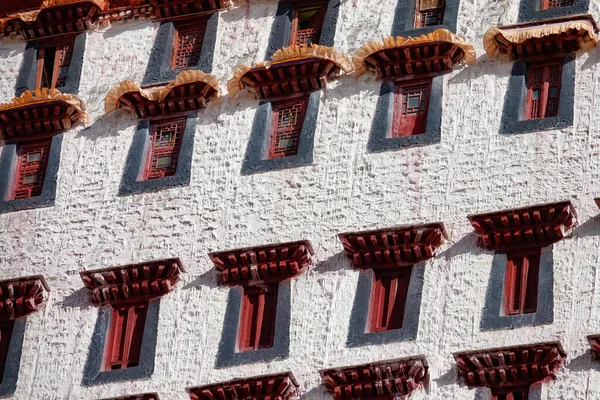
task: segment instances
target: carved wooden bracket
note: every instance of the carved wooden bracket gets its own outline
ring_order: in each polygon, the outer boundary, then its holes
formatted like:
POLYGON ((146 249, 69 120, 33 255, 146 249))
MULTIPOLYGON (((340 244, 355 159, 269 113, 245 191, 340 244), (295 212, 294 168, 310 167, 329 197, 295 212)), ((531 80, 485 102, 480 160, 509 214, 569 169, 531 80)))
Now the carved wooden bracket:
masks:
POLYGON ((240 399, 255 400, 290 400, 298 397, 298 384, 291 372, 272 375, 240 379, 225 382, 190 388, 186 389, 192 400, 236 400, 240 399))
POLYGON ((14 319, 25 316, 38 310, 48 296, 49 288, 43 276, 37 275, 34 276, 18 278, 0 281, 0 320, 5 321, 14 319))

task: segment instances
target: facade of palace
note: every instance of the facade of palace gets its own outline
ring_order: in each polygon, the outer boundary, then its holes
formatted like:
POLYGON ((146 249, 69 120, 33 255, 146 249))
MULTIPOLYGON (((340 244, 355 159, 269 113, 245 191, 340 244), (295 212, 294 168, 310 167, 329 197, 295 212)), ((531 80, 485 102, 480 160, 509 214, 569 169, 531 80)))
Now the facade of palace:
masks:
POLYGON ((0 0, 0 397, 19 399, 236 400, 357 399, 600 400, 600 219, 600 99, 599 0, 0 0))

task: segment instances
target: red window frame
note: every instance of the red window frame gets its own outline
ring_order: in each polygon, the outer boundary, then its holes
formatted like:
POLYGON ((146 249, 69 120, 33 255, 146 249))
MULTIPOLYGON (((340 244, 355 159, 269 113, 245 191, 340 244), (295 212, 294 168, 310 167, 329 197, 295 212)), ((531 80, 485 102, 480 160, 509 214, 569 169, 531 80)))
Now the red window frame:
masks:
POLYGON ((320 1, 307 4, 303 3, 294 4, 292 12, 292 26, 289 45, 299 45, 304 44, 309 45, 314 44, 318 44, 323 26, 328 3, 324 1, 320 1))
POLYGON ((147 154, 143 177, 144 180, 155 179, 175 175, 177 169, 178 159, 181 147, 182 138, 185 131, 186 123, 186 118, 179 118, 179 119, 155 121, 151 123, 150 134, 150 141, 147 154))
POLYGON ((430 78, 429 80, 405 82, 396 82, 394 101, 394 113, 392 127, 392 137, 402 137, 422 134, 426 132, 427 119, 432 81, 430 78), (418 105, 411 104, 413 99, 417 99, 418 105))
POLYGON ((542 5, 541 9, 546 10, 556 8, 566 7, 571 6, 574 4, 574 0, 542 0, 542 5))
POLYGON ((66 39, 43 43, 39 46, 38 54, 36 84, 36 88, 59 88, 64 86, 67 76, 69 67, 71 62, 74 44, 74 37, 66 39))
POLYGON ((139 365, 140 355, 144 329, 148 308, 148 301, 135 303, 124 305, 113 305, 104 359, 104 370, 114 370, 132 367, 139 365))
POLYGON ((539 279, 539 273, 541 253, 541 248, 533 248, 535 249, 516 250, 507 252, 507 262, 504 291, 505 307, 505 315, 511 315, 533 313, 537 311, 537 302, 539 279))
POLYGON ((270 286, 246 287, 243 288, 243 292, 238 332, 238 348, 241 352, 273 347, 275 327, 276 312, 278 293, 278 285, 268 285, 270 286))
POLYGON ((17 156, 12 193, 10 199, 21 199, 39 196, 42 191, 46 173, 51 144, 51 140, 45 140, 40 142, 21 144, 17 146, 17 156))
POLYGON ((435 26, 443 24, 445 10, 446 4, 445 0, 417 0, 415 15, 415 29, 431 26, 435 26))
POLYGON ((513 388, 506 390, 492 392, 491 396, 491 400, 529 400, 529 387, 528 387, 513 388))
POLYGON ((370 302, 369 332, 380 332, 393 330, 402 328, 406 304, 411 272, 410 268, 406 269, 389 271, 382 271, 374 270, 374 274, 370 302))
POLYGON ((556 116, 558 114, 561 86, 562 65, 561 61, 549 61, 537 64, 529 64, 527 70, 527 93, 526 100, 525 119, 530 120, 556 116))
POLYGON ((273 108, 271 124, 271 140, 269 148, 269 157, 270 159, 297 155, 301 138, 301 133, 308 104, 308 97, 303 98, 274 103, 273 108))
POLYGON ((171 60, 171 70, 175 70, 185 68, 197 66, 201 56, 202 47, 206 31, 206 18, 197 20, 176 22, 174 24, 174 31, 173 48, 171 60))
POLYGON ((10 320, 6 321, 0 321, 0 383, 2 383, 3 378, 9 351, 10 347, 10 343, 14 327, 14 320, 10 320))

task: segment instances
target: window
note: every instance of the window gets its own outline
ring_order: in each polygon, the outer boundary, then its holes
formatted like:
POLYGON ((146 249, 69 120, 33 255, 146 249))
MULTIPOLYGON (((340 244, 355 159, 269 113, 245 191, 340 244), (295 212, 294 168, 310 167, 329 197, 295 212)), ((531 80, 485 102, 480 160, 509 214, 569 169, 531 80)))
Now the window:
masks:
POLYGON ((10 345, 10 343, 14 326, 14 319, 9 321, 4 321, 0 322, 0 384, 3 378, 10 345))
POLYGON ((38 66, 36 82, 36 88, 59 88, 64 87, 71 59, 74 43, 74 39, 70 39, 49 44, 41 44, 38 53, 38 66))
POLYGON ((239 351, 248 351, 273 347, 278 289, 277 285, 263 287, 244 287, 239 326, 239 336, 238 347, 239 351))
POLYGON ((505 299, 505 311, 506 315, 533 313, 537 311, 538 280, 539 276, 539 268, 541 248, 527 250, 511 251, 507 252, 507 263, 504 295, 505 299))
POLYGON ((318 2, 311 5, 299 6, 301 5, 296 4, 293 11, 292 31, 289 45, 314 44, 318 44, 322 28, 327 7, 327 2, 318 2))
POLYGON ((148 302, 124 306, 114 306, 111 318, 105 354, 105 370, 114 370, 137 366, 139 364, 141 347, 146 317, 148 306, 148 302))
POLYGON ((17 147, 17 164, 15 170, 15 180, 13 186, 13 192, 12 199, 23 199, 38 196, 41 194, 47 166, 51 142, 45 141, 32 144, 21 145, 17 147))
POLYGON ((174 70, 196 66, 199 62, 206 28, 206 20, 195 21, 176 22, 174 26, 174 42, 171 63, 171 69, 174 70))
POLYGON ((554 8, 558 8, 563 7, 572 6, 574 2, 574 0, 542 0, 542 10, 546 10, 554 8))
POLYGON ((506 391, 504 390, 500 392, 493 392, 491 396, 491 400, 528 400, 529 396, 529 387, 523 388, 514 389, 506 391))
POLYGON ((168 121, 153 123, 151 126, 151 142, 148 148, 144 179, 155 179, 174 175, 176 172, 182 137, 185 130, 186 123, 186 119, 168 121))
POLYGON ((370 303, 370 332, 379 332, 392 330, 402 328, 403 321, 411 270, 409 269, 405 271, 381 272, 375 270, 370 303))
POLYGON ((426 129, 428 111, 429 99, 431 88, 431 80, 427 81, 406 83, 396 83, 394 114, 392 128, 392 137, 401 137, 421 134, 425 133, 426 129))
POLYGON ((445 5, 445 0, 417 0, 417 5, 415 15, 415 28, 422 28, 430 26, 434 26, 443 24, 445 5))
POLYGON ((558 108, 561 84, 562 64, 559 62, 552 62, 541 65, 528 65, 527 76, 527 91, 525 117, 528 120, 556 116, 558 113, 558 108))
POLYGON ((278 158, 296 155, 298 152, 301 133, 308 102, 307 98, 290 102, 276 103, 273 105, 272 128, 271 142, 269 154, 269 158, 278 158))

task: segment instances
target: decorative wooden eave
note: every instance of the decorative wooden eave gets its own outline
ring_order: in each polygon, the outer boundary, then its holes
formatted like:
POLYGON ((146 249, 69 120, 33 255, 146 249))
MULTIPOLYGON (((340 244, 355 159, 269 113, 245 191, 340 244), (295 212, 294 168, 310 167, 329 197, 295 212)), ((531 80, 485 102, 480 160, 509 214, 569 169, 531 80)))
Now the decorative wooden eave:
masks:
POLYGON ((151 117, 183 112, 187 112, 205 108, 208 101, 219 96, 219 81, 213 76, 197 70, 187 70, 178 74, 173 81, 168 84, 144 89, 132 81, 124 81, 112 87, 105 98, 105 115, 121 108, 126 109, 139 118, 144 119, 151 117))
POLYGON ((155 11, 155 18, 160 20, 169 19, 175 19, 179 17, 187 17, 193 15, 209 14, 232 7, 232 0, 149 0, 154 7, 155 11))
POLYGON ((369 71, 376 73, 379 80, 393 80, 424 75, 441 74, 450 71, 459 63, 464 61, 468 64, 474 64, 476 60, 476 52, 472 45, 445 28, 440 28, 431 33, 417 37, 384 37, 381 42, 370 42, 358 49, 352 59, 356 72, 357 77, 369 71))
POLYGON ((458 369, 458 374, 463 378, 466 385, 474 387, 486 386, 492 389, 522 386, 530 385, 540 381, 554 378, 557 371, 564 362, 566 355, 559 342, 548 342, 528 345, 458 353, 454 354, 458 369))
POLYGON ((299 397, 298 388, 299 386, 291 372, 285 372, 285 373, 233 380, 226 382, 194 387, 186 389, 192 400, 236 400, 241 399, 264 400, 291 400, 299 397))
POLYGON ((245 248, 227 251, 210 253, 209 256, 214 263, 217 274, 217 279, 220 285, 255 285, 279 282, 291 278, 302 273, 310 266, 314 252, 309 241, 301 241, 245 248))
POLYGON ((391 268, 405 266, 410 266, 429 259, 435 256, 437 248, 448 238, 443 223, 432 223, 428 224, 396 227, 377 230, 349 233, 342 233, 338 235, 347 254, 353 261, 354 266, 361 269, 378 268, 391 268))
POLYGON ((50 136, 60 133, 69 129, 78 122, 87 123, 87 117, 84 106, 77 96, 70 94, 63 94, 55 89, 42 88, 34 91, 26 91, 19 97, 13 99, 10 103, 0 104, 0 140, 19 140, 42 136, 50 136))
POLYGON ((591 351, 592 355, 596 360, 600 360, 600 335, 589 335, 587 338, 589 342, 591 347, 591 351))
POLYGON ((112 304, 155 298, 162 296, 171 291, 180 278, 180 274, 185 271, 179 259, 175 258, 130 265, 114 267, 97 270, 86 271, 79 273, 85 286, 89 290, 91 302, 99 305, 112 304))
POLYGON ((12 279, 0 281, 0 320, 11 320, 28 315, 38 310, 45 300, 50 290, 43 276, 39 275, 12 279))
POLYGON ((157 393, 148 393, 144 394, 131 395, 116 397, 108 399, 103 399, 106 400, 159 400, 159 397, 157 393))
POLYGON ((424 356, 393 360, 356 366, 330 369, 320 371, 323 383, 328 391, 332 393, 335 400, 344 400, 375 399, 382 400, 387 399, 391 400, 410 395, 413 391, 423 387, 429 378, 428 365, 424 356))
POLYGON ((14 14, 0 20, 0 30, 6 34, 18 31, 24 39, 28 40, 41 38, 51 36, 82 32, 95 27, 99 13, 108 8, 108 0, 45 0, 38 10, 31 11, 14 14))
POLYGON ((467 217, 473 226, 476 234, 479 238, 479 246, 491 250, 504 250, 525 247, 544 247, 556 242, 570 235, 577 224, 577 215, 570 201, 561 202, 476 215, 472 215, 467 217))
POLYGON ((549 20, 532 22, 521 24, 490 28, 485 34, 483 39, 485 50, 489 57, 506 60, 526 60, 559 56, 578 51, 586 51, 597 46, 598 39, 598 28, 594 19, 591 15, 579 15, 549 20))
POLYGON ((300 93, 306 93, 325 88, 328 81, 335 79, 342 72, 348 75, 353 69, 352 63, 346 55, 331 47, 317 45, 305 46, 293 45, 276 51, 270 61, 258 63, 252 66, 243 65, 237 68, 232 79, 227 83, 229 95, 233 98, 242 90, 247 89, 255 95, 257 99, 268 99, 300 93))
POLYGON ((154 8, 148 0, 109 0, 109 8, 100 13, 99 18, 99 23, 108 23, 114 21, 129 20, 141 18, 145 18, 149 19, 153 16, 154 8))

